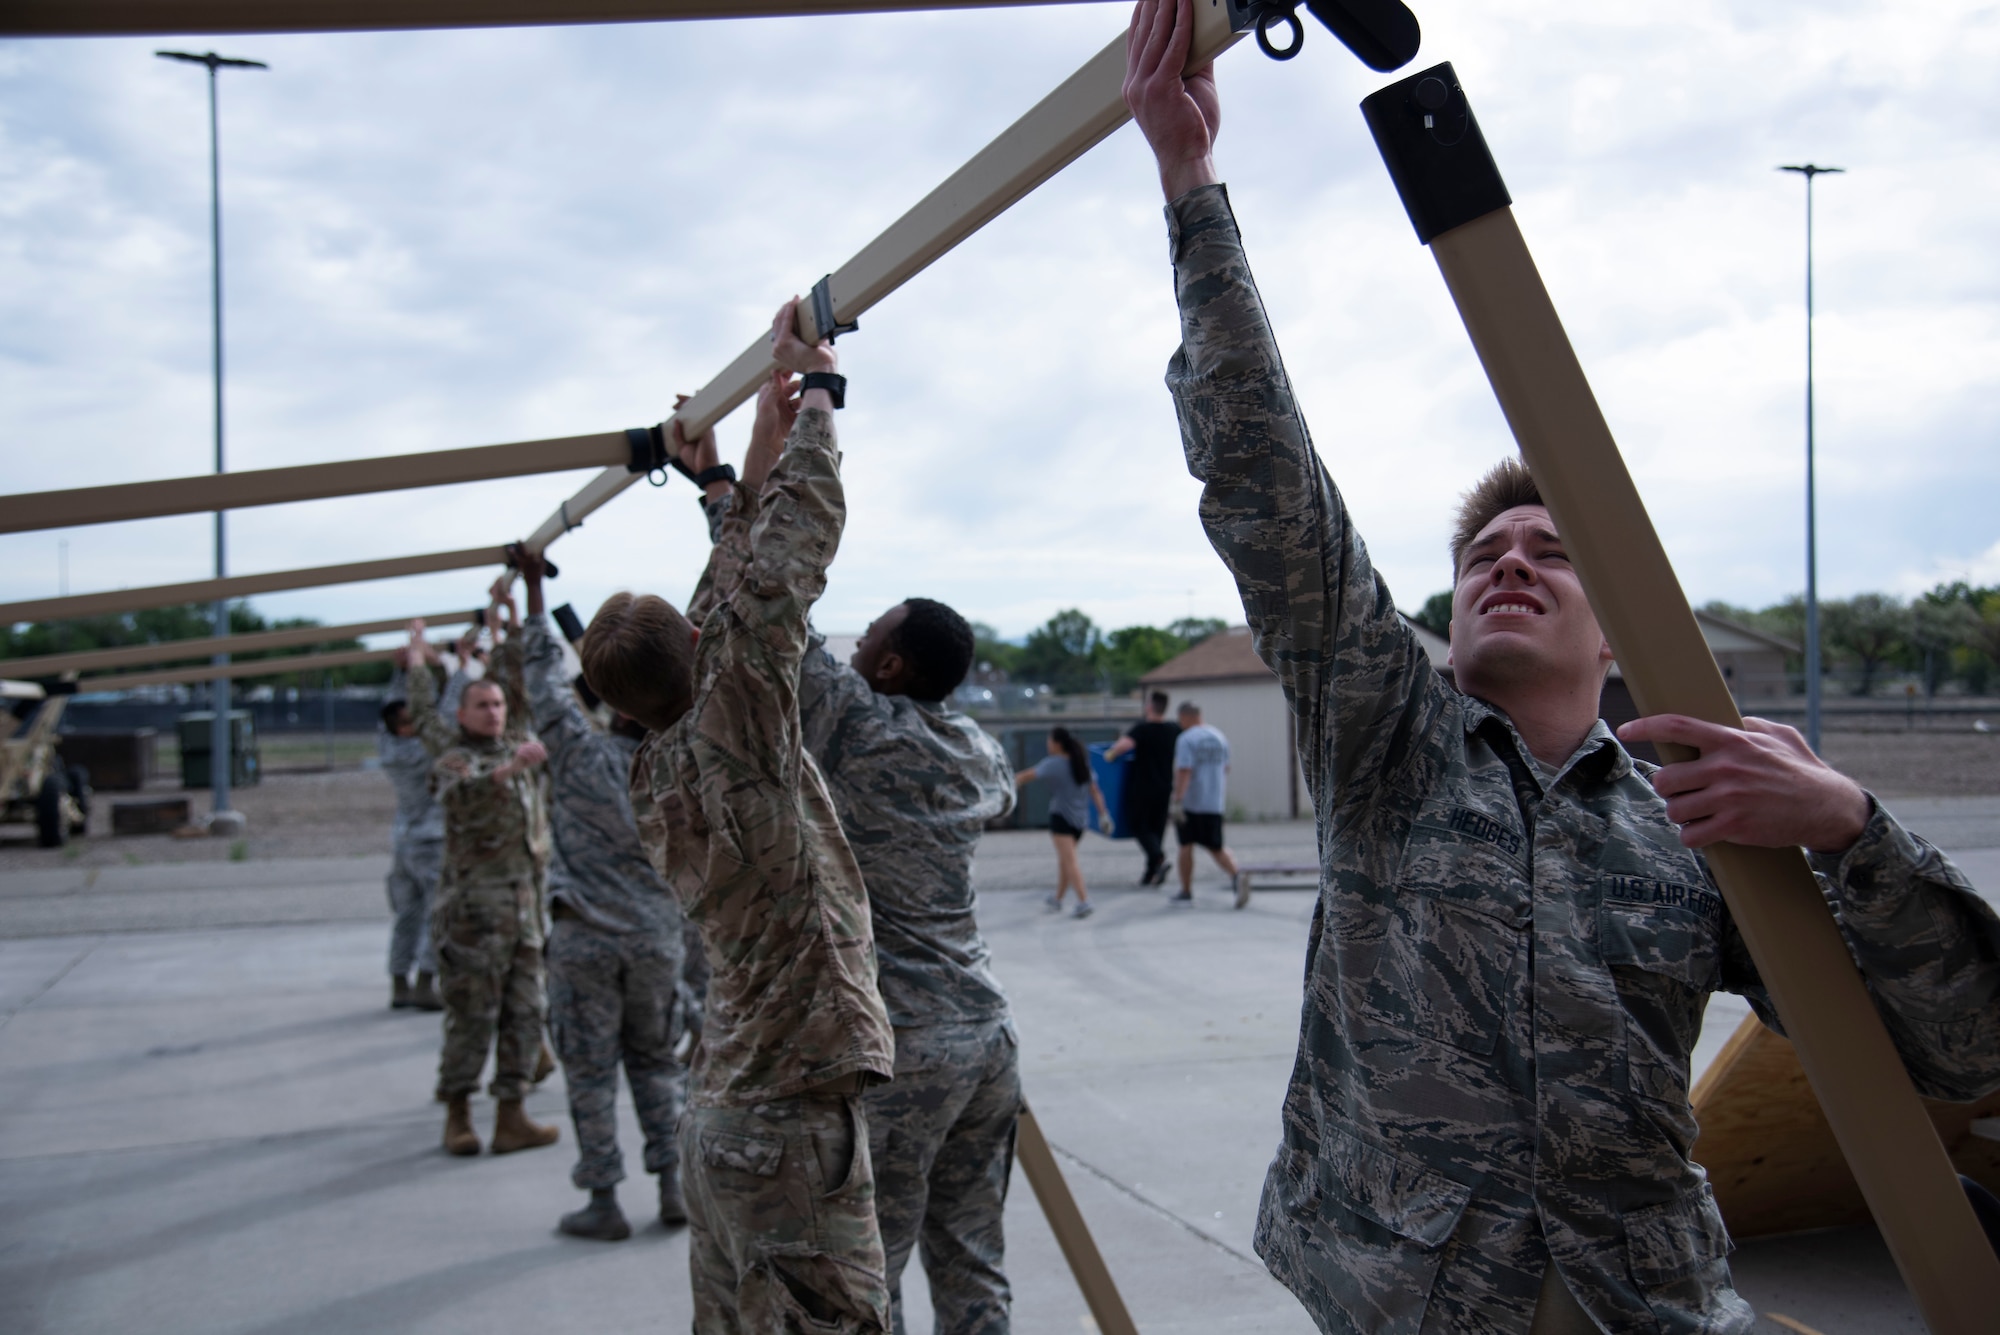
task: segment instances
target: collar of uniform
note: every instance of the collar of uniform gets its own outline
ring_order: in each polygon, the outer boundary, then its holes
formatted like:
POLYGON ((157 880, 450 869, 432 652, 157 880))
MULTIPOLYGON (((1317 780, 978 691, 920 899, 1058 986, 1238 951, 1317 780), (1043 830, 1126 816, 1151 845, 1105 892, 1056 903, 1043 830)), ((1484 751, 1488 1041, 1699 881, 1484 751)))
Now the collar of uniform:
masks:
POLYGON ((1490 724, 1493 733, 1503 736, 1545 792, 1557 784, 1572 771, 1588 765, 1598 765, 1599 773, 1594 776, 1598 782, 1612 783, 1633 771, 1632 760, 1602 718, 1597 719, 1581 744, 1547 782, 1543 783, 1543 772, 1506 714, 1476 697, 1461 695, 1464 702, 1463 723, 1465 734, 1469 737, 1490 724))
POLYGON ((459 743, 467 749, 477 752, 498 752, 504 748, 504 737, 484 737, 473 734, 461 727, 459 743))

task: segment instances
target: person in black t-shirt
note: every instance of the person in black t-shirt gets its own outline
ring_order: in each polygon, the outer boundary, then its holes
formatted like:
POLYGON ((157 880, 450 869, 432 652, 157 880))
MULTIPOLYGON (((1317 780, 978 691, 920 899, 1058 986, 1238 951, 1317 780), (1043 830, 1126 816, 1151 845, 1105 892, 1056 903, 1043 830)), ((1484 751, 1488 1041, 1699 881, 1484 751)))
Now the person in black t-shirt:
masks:
POLYGON ((1147 859, 1140 885, 1163 884, 1169 865, 1162 848, 1174 780, 1174 751, 1180 728, 1165 718, 1170 698, 1165 691, 1153 690, 1148 697, 1144 720, 1134 726, 1106 752, 1106 759, 1114 760, 1129 752, 1135 755, 1123 785, 1122 812, 1125 823, 1131 828, 1147 859))

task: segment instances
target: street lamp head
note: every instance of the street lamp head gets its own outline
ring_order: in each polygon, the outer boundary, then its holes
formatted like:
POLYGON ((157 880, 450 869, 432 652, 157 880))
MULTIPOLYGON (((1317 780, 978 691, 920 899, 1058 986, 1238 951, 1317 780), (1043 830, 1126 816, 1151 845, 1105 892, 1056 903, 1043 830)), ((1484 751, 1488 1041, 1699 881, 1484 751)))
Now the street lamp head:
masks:
POLYGON ((268 69, 268 65, 263 62, 245 59, 223 57, 213 52, 197 54, 175 51, 155 51, 156 57, 175 60, 204 66, 212 72, 221 67, 268 69))
POLYGON ((1809 163, 1800 165, 1780 165, 1777 170, 1801 174, 1809 179, 1820 174, 1843 174, 1845 169, 1838 167, 1827 167, 1809 163))

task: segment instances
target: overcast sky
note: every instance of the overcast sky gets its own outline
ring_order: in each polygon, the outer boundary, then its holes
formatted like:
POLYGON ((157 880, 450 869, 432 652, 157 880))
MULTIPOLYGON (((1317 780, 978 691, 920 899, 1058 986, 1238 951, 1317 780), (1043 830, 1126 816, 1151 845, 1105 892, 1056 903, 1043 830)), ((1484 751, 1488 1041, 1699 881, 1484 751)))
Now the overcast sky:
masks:
MULTIPOLYGON (((759 333, 777 302, 838 265, 1123 28, 1125 6, 449 33, 0 43, 0 431, 8 492, 203 473, 211 464, 206 74, 150 55, 173 45, 269 61, 221 78, 230 466, 252 468, 602 431, 658 420, 759 333)), ((1990 4, 1770 3, 1428 2, 1421 64, 1454 61, 1509 185, 1522 226, 1691 598, 1763 605, 1803 587, 1803 185, 1774 166, 1808 159, 1849 169, 1817 185, 1822 590, 1916 592, 1944 578, 2000 583, 2000 268, 1992 241, 2000 232, 2000 16, 1990 4)), ((1199 528, 1162 373, 1177 336, 1157 186, 1143 141, 1129 125, 872 311, 841 349, 852 405, 840 418, 851 520, 818 621, 849 631, 908 594, 938 597, 1014 636, 1072 605, 1108 626, 1241 612, 1199 528)), ((1316 28, 1301 59, 1279 66, 1242 44, 1219 67, 1225 118, 1218 156, 1316 441, 1403 607, 1448 583, 1444 543, 1452 499, 1512 444, 1430 258, 1415 242, 1355 105, 1383 82, 1316 28)), ((232 574, 453 549, 526 535, 587 473, 236 512, 230 519, 232 574)), ((664 491, 634 488, 558 545, 555 596, 588 611, 619 586, 687 596, 707 549, 690 488, 677 477, 664 491)), ((209 575, 209 519, 189 517, 0 538, 0 600, 55 595, 64 538, 72 593, 209 575)), ((260 611, 341 622, 427 612, 472 602, 486 571, 261 597, 260 611)), ((748 409, 721 427, 725 457, 740 455, 748 409)))

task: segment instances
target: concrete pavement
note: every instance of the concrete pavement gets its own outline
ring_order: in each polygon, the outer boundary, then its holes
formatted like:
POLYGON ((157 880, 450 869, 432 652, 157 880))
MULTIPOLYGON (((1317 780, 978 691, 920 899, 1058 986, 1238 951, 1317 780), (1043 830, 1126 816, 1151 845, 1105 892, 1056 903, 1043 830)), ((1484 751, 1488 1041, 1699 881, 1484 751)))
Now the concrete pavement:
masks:
MULTIPOLYGON (((436 1017, 387 1011, 380 858, 35 872, 0 878, 0 985, 0 1332, 391 1331, 680 1330, 688 1323, 684 1235, 649 1226, 615 1247, 555 1236, 554 1219, 580 1199, 566 1181, 574 1152, 557 1076, 529 1101, 532 1112, 565 1128, 558 1147, 499 1159, 451 1160, 437 1150, 440 1110, 429 1099, 437 1041, 436 1017)), ((1080 922, 1042 908, 1055 869, 1046 836, 1026 832, 992 835, 981 854, 982 917, 1017 1010, 1027 1090, 1142 1331, 1310 1332, 1313 1324, 1252 1256, 1248 1239, 1294 1047, 1309 891, 1271 891, 1236 913, 1216 873, 1204 870, 1192 910, 1131 887, 1139 859, 1129 845, 1084 841, 1098 916, 1080 922)), ((1866 1229, 1747 1245, 1736 1255, 1737 1280, 1754 1305, 1830 1334, 1921 1329, 1878 1239, 1866 1229)), ((1018 1331, 1088 1331, 1087 1314, 1024 1181, 1017 1180, 1007 1218, 1018 1331)), ((2000 890, 2000 800, 1897 804, 1915 826, 1936 831, 1990 894, 2000 890)), ((1309 826, 1239 826, 1239 853, 1311 860, 1309 826)), ((1721 1000, 1712 1011, 1703 1059, 1742 1012, 1721 1000)), ((641 1176, 623 1189, 627 1212, 641 1219, 652 1183, 641 1176)), ((919 1267, 905 1278, 918 1330, 928 1329, 919 1267)), ((636 1165, 639 1138, 627 1112, 622 1143, 636 1165)))

